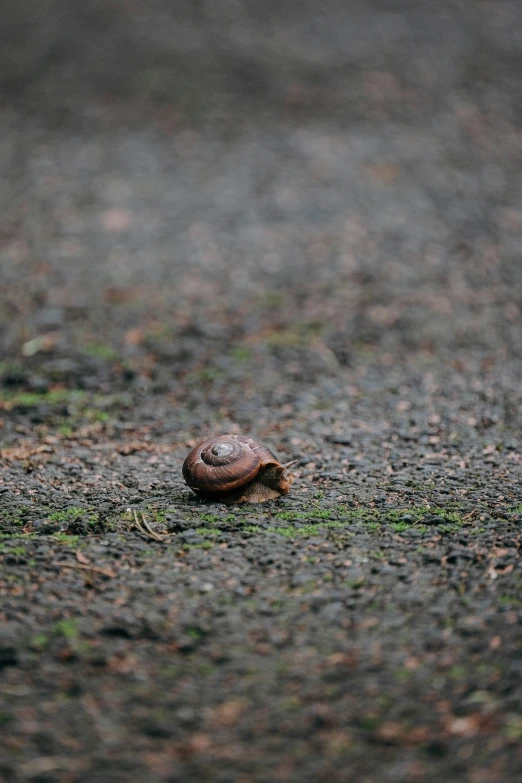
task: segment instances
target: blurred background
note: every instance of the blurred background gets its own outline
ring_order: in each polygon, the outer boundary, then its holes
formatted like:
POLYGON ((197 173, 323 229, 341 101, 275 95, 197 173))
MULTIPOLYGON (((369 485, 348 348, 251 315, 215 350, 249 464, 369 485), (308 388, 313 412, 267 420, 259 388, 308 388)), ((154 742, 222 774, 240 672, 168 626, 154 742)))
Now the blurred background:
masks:
POLYGON ((170 391, 179 400, 195 395, 194 381, 201 385, 210 401, 223 402, 229 378, 258 394, 256 372, 263 373, 263 383, 311 382, 333 376, 370 354, 389 367, 411 352, 455 362, 473 355, 486 365, 522 356, 522 223, 522 12, 519 0, 352 0, 263 0, 81 0, 3 0, 0 34, 0 221, 0 335, 2 382, 40 390, 50 382, 70 385, 129 384, 170 391))

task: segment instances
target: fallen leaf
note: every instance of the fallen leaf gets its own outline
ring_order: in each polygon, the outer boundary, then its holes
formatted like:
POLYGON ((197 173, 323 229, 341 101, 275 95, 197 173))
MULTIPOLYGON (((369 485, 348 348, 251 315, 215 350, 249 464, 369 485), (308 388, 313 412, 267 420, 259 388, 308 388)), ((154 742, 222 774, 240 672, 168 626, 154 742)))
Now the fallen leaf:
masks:
POLYGON ((125 343, 132 346, 141 344, 144 340, 144 336, 143 331, 139 328, 133 328, 128 330, 125 334, 125 343))
POLYGON ((24 343, 22 347, 22 353, 25 357, 29 357, 43 351, 44 352, 50 351, 56 344, 59 337, 59 332, 49 332, 38 336, 24 343))
POLYGON ((214 718, 217 723, 221 725, 231 726, 236 724, 247 705, 243 700, 236 699, 238 700, 232 700, 225 702, 217 707, 214 712, 214 718))
POLYGON ((117 575, 109 568, 102 568, 90 565, 84 564, 73 563, 57 562, 52 563, 59 568, 76 569, 80 569, 101 574, 110 578, 113 578, 117 575))
POLYGON ((399 167, 392 163, 386 162, 376 162, 366 167, 367 174, 370 179, 377 184, 381 184, 388 185, 394 182, 400 174, 400 170, 399 167))
POLYGON ((470 737, 476 734, 479 728, 477 720, 473 715, 468 717, 461 717, 455 718, 449 721, 446 728, 452 734, 464 737, 470 737))
POLYGON ((129 228, 133 221, 132 213, 128 210, 116 208, 113 208, 106 211, 103 217, 103 224, 106 231, 111 232, 120 232, 129 228))

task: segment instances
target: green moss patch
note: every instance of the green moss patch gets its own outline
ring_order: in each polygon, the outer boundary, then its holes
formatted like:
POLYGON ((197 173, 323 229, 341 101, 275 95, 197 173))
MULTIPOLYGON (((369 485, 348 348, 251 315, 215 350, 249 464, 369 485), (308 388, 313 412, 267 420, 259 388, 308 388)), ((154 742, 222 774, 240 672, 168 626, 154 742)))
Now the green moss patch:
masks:
POLYGON ((87 392, 75 389, 60 389, 44 392, 13 391, 0 390, 0 401, 4 402, 6 407, 11 408, 28 408, 35 407, 46 404, 50 406, 65 403, 78 403, 86 399, 87 392))

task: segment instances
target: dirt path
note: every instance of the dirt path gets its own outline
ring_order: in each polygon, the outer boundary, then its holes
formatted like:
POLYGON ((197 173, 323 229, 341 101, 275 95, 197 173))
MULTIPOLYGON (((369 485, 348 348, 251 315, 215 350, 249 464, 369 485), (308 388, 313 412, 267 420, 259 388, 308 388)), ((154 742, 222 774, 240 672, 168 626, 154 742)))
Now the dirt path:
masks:
POLYGON ((0 233, 0 782, 83 783, 118 781, 433 783, 514 783, 522 776, 521 583, 522 210, 521 53, 522 16, 518 2, 415 4, 393 12, 379 3, 321 3, 322 11, 284 4, 180 4, 175 15, 161 2, 146 10, 86 2, 81 10, 50 0, 28 15, 28 3, 9 3, 1 36, 0 233), (285 459, 299 459, 292 494, 259 507, 201 503, 183 484, 180 464, 196 440, 222 432, 252 433, 285 459), (161 542, 136 530, 133 512, 143 510, 161 542))

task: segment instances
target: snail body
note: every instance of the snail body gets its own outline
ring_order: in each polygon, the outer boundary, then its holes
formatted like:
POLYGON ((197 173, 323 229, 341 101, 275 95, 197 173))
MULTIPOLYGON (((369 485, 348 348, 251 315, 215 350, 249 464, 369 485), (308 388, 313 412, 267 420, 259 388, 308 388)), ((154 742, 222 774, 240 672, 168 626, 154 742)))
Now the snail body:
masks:
POLYGON ((222 435, 200 443, 188 454, 183 465, 183 476, 188 486, 201 497, 228 502, 264 502, 288 493, 294 477, 288 470, 296 461, 282 464, 266 446, 249 437, 237 435, 222 435))

